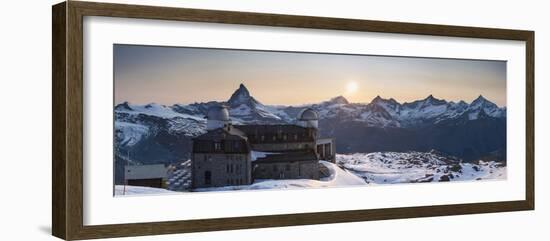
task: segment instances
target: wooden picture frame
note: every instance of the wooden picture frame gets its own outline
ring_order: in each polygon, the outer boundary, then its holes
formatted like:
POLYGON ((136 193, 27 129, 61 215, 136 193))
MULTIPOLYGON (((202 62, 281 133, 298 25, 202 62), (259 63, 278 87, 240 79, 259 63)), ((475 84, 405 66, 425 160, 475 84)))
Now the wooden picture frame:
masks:
POLYGON ((179 233, 301 225, 437 216, 528 210, 534 210, 534 32, 530 31, 422 24, 333 18, 206 10, 72 1, 68 1, 52 6, 52 62, 53 143, 52 152, 52 232, 54 236, 68 240, 179 233), (526 67, 526 113, 525 200, 467 204, 445 205, 311 213, 177 221, 89 226, 83 224, 83 54, 83 16, 99 16, 218 23, 322 29, 457 37, 487 39, 524 41, 526 45, 525 53, 526 67))

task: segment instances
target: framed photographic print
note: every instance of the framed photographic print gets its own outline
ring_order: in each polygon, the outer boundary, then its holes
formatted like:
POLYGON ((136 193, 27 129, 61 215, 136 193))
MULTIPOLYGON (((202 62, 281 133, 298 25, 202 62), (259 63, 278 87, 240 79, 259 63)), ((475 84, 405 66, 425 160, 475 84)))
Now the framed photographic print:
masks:
POLYGON ((435 216, 527 210, 534 210, 534 32, 530 31, 238 12, 72 1, 53 5, 53 195, 53 235, 68 240, 330 223, 435 216))

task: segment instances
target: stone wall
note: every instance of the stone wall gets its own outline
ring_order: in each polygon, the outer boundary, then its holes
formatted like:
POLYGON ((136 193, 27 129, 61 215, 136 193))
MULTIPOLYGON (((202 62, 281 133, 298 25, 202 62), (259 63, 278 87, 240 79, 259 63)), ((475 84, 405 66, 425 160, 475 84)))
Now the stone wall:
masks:
POLYGON ((194 188, 215 187, 238 185, 249 185, 252 181, 251 175, 250 154, 222 154, 200 153, 194 153, 192 160, 192 180, 194 188))
POLYGON ((253 173, 254 179, 310 179, 319 180, 319 164, 317 160, 313 160, 311 161, 299 161, 281 162, 259 163, 253 163, 253 173))

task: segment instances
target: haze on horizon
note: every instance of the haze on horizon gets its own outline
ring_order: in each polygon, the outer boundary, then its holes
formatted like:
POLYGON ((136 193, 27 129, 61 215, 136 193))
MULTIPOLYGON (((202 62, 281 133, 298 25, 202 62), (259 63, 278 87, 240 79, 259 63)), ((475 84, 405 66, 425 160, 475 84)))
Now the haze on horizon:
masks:
POLYGON ((431 94, 436 98, 454 102, 463 100, 469 103, 480 95, 500 106, 506 106, 506 61, 469 60, 355 55, 238 50, 175 47, 124 45, 114 44, 114 60, 115 104, 127 101, 137 104, 156 103, 168 105, 213 101, 226 101, 242 82, 256 99, 264 104, 275 105, 298 105, 316 103, 341 95, 353 103, 368 103, 378 95, 384 98, 393 98, 401 103, 423 99, 431 94))

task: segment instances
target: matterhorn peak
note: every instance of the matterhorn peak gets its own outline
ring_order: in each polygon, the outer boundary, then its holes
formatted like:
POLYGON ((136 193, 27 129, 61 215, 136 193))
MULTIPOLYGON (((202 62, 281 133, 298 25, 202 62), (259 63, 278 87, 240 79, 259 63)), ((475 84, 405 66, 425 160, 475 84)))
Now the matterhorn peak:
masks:
POLYGON ((249 96, 250 95, 248 90, 244 84, 242 82, 239 86, 239 87, 235 93, 239 93, 243 95, 249 96))
POLYGON ((249 91, 244 84, 241 83, 238 89, 233 93, 227 103, 231 106, 237 106, 243 104, 250 104, 254 105, 259 103, 251 96, 249 91))

